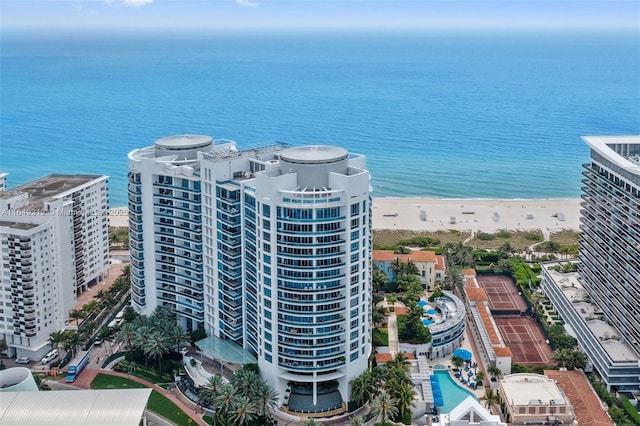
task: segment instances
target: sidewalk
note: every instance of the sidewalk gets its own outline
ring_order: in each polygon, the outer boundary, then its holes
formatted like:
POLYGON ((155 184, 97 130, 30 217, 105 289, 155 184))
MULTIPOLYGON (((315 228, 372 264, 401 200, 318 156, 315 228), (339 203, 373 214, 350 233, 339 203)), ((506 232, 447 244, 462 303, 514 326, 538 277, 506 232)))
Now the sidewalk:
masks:
POLYGON ((75 388, 90 389, 90 385, 94 378, 100 373, 129 379, 142 384, 157 391, 174 403, 186 414, 192 419, 195 424, 202 426, 208 426, 204 420, 194 412, 194 408, 188 406, 178 398, 173 392, 180 392, 177 390, 170 392, 159 386, 137 377, 123 373, 100 369, 85 368, 82 373, 78 377, 74 383, 75 388))

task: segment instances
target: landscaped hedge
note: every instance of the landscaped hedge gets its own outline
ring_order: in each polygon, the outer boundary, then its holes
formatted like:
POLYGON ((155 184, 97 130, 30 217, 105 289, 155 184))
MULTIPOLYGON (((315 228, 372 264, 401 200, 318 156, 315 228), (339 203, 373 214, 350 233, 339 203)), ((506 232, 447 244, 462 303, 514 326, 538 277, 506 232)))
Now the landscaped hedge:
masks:
POLYGON ((622 405, 625 412, 635 423, 635 424, 640 425, 640 415, 637 411, 637 410, 629 400, 626 396, 622 396, 622 405))

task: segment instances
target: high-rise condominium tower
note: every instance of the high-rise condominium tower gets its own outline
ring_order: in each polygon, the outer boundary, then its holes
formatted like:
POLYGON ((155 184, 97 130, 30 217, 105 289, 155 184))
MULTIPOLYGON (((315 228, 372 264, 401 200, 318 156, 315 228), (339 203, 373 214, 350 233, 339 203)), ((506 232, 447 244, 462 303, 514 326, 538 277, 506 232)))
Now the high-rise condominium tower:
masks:
MULTIPOLYGON (((640 148, 640 136, 616 137, 584 137, 591 150, 591 161, 585 165, 583 170, 582 219, 580 245, 580 276, 586 291, 602 312, 606 320, 618 330, 619 336, 640 356, 640 148)), ((607 384, 615 386, 617 378, 607 377, 607 384)), ((628 382, 629 377, 620 377, 621 382, 628 382)), ((601 362, 606 365, 606 358, 601 362)))
POLYGON ((349 383, 366 369, 371 350, 370 331, 371 208, 369 178, 364 158, 337 147, 318 145, 289 148, 279 145, 240 152, 231 141, 215 142, 208 136, 187 135, 160 139, 151 147, 130 153, 129 195, 132 286, 134 308, 147 315, 160 305, 174 306, 181 323, 188 328, 204 327, 208 334, 237 343, 257 357, 262 375, 278 392, 282 402, 286 395, 290 411, 329 411, 342 406, 349 396, 349 383))
POLYGON ((90 175, 50 175, 6 191, 0 191, 0 250, 2 254, 0 265, 0 338, 7 342, 9 355, 28 356, 36 360, 50 349, 49 335, 64 328, 69 312, 75 305, 78 295, 102 278, 109 265, 108 206, 107 177, 90 175))

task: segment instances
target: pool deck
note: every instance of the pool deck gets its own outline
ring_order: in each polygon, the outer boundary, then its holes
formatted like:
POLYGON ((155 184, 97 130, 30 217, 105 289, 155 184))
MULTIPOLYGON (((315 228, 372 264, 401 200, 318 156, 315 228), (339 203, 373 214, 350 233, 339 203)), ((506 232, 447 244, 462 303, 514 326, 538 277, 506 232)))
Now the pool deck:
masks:
POLYGON ((478 365, 478 371, 483 371, 485 376, 483 383, 484 386, 474 389, 464 385, 454 376, 453 367, 451 360, 452 355, 429 360, 430 369, 436 365, 443 365, 448 367, 449 376, 453 379, 455 383, 469 391, 475 395, 479 399, 485 395, 485 388, 488 384, 489 377, 485 370, 478 352, 474 343, 468 327, 465 327, 465 337, 462 343, 461 348, 468 350, 472 353, 472 362, 476 362, 478 365))

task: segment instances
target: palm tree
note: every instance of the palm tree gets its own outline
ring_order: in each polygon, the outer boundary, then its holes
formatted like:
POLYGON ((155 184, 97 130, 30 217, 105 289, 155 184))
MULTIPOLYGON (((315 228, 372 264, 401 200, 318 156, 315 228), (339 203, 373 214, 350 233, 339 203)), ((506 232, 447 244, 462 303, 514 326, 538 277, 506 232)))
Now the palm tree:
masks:
POLYGON ((356 404, 361 405, 368 401, 373 393, 373 390, 370 385, 371 377, 368 370, 363 373, 351 382, 351 401, 355 402, 356 404))
POLYGON ((490 409, 494 404, 499 404, 500 402, 500 396, 491 389, 487 389, 484 396, 480 398, 481 401, 485 401, 485 406, 490 409))
POLYGON ((237 371, 233 376, 231 381, 235 388, 237 393, 248 397, 255 393, 258 389, 262 382, 260 378, 254 371, 244 368, 237 371))
POLYGON ((80 340, 78 333, 74 330, 69 330, 65 332, 64 345, 65 350, 69 351, 70 349, 72 357, 75 353, 80 340))
POLYGON ((152 332, 151 328, 147 325, 144 325, 137 327, 134 338, 133 342, 136 347, 142 349, 145 359, 145 367, 149 366, 148 365, 148 359, 147 352, 145 349, 150 339, 152 332))
POLYGON ((394 397, 397 402, 397 404, 400 416, 403 417, 408 410, 412 407, 415 407, 415 403, 414 399, 415 395, 415 392, 411 384, 405 384, 400 387, 394 390, 394 397))
POLYGON ((382 287, 388 280, 387 275, 380 269, 374 265, 372 275, 372 289, 373 293, 379 292, 382 287))
POLYGON ((99 310, 99 306, 97 302, 93 300, 83 305, 82 310, 85 314, 87 318, 88 317, 92 314, 97 312, 99 310))
POLYGON ((490 365, 487 369, 487 373, 490 375, 492 379, 496 379, 502 376, 502 372, 500 368, 494 365, 490 365))
POLYGON ((372 322, 374 326, 374 327, 378 327, 384 323, 385 317, 386 312, 384 307, 380 306, 376 307, 372 310, 372 322))
POLYGON ((571 351, 571 369, 584 369, 586 366, 588 359, 587 355, 584 353, 578 350, 573 350, 575 351, 571 351))
POLYGON ((180 349, 180 346, 185 342, 186 342, 189 336, 187 332, 180 326, 176 322, 171 329, 171 336, 170 338, 174 346, 177 353, 180 349))
POLYGON ((154 332, 151 336, 145 347, 143 348, 144 352, 149 354, 150 356, 158 359, 158 372, 159 376, 162 376, 162 356, 170 351, 169 347, 167 344, 167 339, 162 333, 158 332, 154 332))
POLYGON ((226 384, 221 387, 219 394, 214 398, 214 407, 216 412, 222 417, 226 416, 232 409, 233 405, 234 399, 238 397, 235 387, 231 384, 226 384))
POLYGON ((455 355, 451 357, 451 362, 454 366, 455 368, 459 369, 464 364, 464 360, 460 357, 456 355, 455 355))
POLYGON ((258 414, 263 417, 266 416, 269 408, 274 409, 277 407, 278 399, 278 393, 274 390, 269 387, 265 382, 260 387, 255 395, 258 405, 258 414))
POLYGON ((132 342, 136 339, 136 326, 132 323, 125 323, 122 327, 119 332, 119 339, 124 342, 127 346, 129 350, 129 360, 133 362, 133 346, 132 342))
POLYGON ((251 402, 249 398, 245 396, 238 396, 234 399, 231 410, 227 414, 228 419, 235 425, 240 426, 245 426, 250 422, 256 419, 256 410, 255 405, 251 402))
POLYGON ((371 407, 371 411, 375 418, 379 419, 383 423, 389 422, 390 419, 394 417, 398 414, 397 402, 383 389, 376 397, 373 401, 371 407))
POLYGON ((73 320, 76 320, 76 327, 79 327, 79 320, 85 317, 85 313, 80 309, 74 309, 69 312, 69 318, 73 320))
POLYGON ((212 375, 204 386, 199 389, 199 393, 201 404, 210 407, 213 405, 213 401, 217 396, 224 385, 221 375, 212 375))
POLYGON ((476 381, 478 382, 482 382, 484 379, 485 378, 484 373, 483 371, 478 371, 476 374, 476 381))
POLYGON ((300 423, 303 426, 320 426, 320 423, 313 418, 307 418, 306 420, 300 423))
POLYGON ((52 350, 58 348, 60 344, 64 342, 65 338, 65 331, 58 331, 50 333, 49 340, 50 345, 52 350))
POLYGON ((408 371, 409 367, 410 367, 410 363, 406 356, 405 357, 404 353, 400 352, 391 360, 386 363, 387 368, 391 369, 395 367, 395 366, 399 366, 400 367, 406 371, 408 371))
POLYGON ((364 421, 362 417, 353 417, 355 418, 351 418, 348 423, 348 426, 364 426, 364 421))

